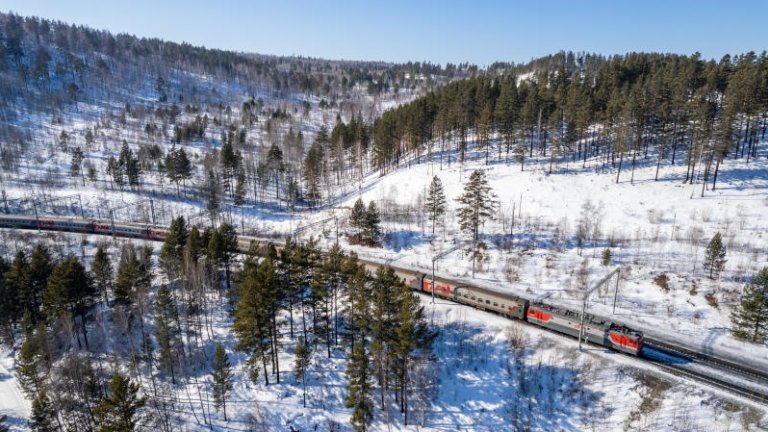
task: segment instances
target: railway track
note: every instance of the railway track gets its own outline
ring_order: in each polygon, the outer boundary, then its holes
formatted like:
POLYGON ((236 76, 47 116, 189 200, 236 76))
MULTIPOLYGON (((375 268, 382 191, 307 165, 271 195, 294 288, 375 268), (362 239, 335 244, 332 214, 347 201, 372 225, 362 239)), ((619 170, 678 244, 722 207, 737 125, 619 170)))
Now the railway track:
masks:
MULTIPOLYGON (((684 376, 702 383, 763 404, 768 404, 768 373, 729 361, 704 353, 692 350, 645 336, 643 350, 638 357, 645 360, 666 372, 679 376, 684 376), (724 372, 728 375, 736 375, 742 379, 741 383, 715 376, 719 372, 724 372), (692 368, 691 365, 702 365, 709 373, 696 368, 692 368), (744 385, 745 379, 751 385, 744 385)), ((246 251, 251 241, 264 242, 275 242, 275 239, 265 239, 241 236, 238 240, 238 245, 242 252, 246 251)), ((375 266, 381 266, 386 264, 366 259, 360 260, 375 266)), ((48 227, 45 231, 78 233, 71 230, 59 230, 48 227)), ((88 233, 86 234, 113 236, 113 234, 99 233, 88 233)), ((136 238, 130 235, 115 234, 120 237, 136 238)), ((542 328, 526 321, 520 321, 538 328, 542 328)), ((38 229, 36 228, 16 227, 15 229, 38 229)), ((163 240, 149 238, 145 240, 159 241, 163 240)), ((556 333, 561 336, 569 337, 567 334, 556 333)), ((413 271, 408 269, 398 269, 411 272, 413 271)), ((397 270, 397 266, 391 266, 397 270)))
MULTIPOLYGON (((757 402, 764 404, 768 404, 768 382, 764 381, 758 382, 751 380, 749 381, 750 385, 745 385, 745 383, 739 383, 729 380, 724 377, 718 377, 713 374, 708 374, 690 367, 687 367, 685 362, 669 361, 667 352, 666 360, 646 351, 640 357, 662 370, 676 376, 682 376, 729 393, 738 396, 757 402)), ((695 362, 686 364, 688 365, 699 365, 695 362)), ((720 371, 720 369, 715 369, 714 372, 720 371)), ((689 359, 686 357, 681 357, 681 359, 689 359)))
POLYGON ((671 373, 682 375, 715 387, 763 404, 768 404, 768 373, 707 354, 681 347, 651 338, 646 337, 644 341, 644 347, 640 357, 671 373), (715 376, 719 372, 726 372, 721 376, 715 376), (702 369, 710 371, 710 373, 705 373, 702 369))

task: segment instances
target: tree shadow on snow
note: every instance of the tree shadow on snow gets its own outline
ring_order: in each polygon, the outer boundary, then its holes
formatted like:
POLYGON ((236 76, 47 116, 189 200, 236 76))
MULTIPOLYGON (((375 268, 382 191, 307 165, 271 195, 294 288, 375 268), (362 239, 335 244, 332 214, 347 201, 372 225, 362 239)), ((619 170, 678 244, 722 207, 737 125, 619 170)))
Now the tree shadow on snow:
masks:
POLYGON ((440 397, 433 405, 425 424, 431 428, 447 430, 467 429, 482 431, 513 430, 544 430, 575 431, 606 417, 609 412, 599 403, 605 394, 588 388, 581 368, 567 366, 567 360, 548 356, 550 364, 545 364, 535 347, 529 345, 512 351, 506 340, 488 333, 487 328, 465 323, 450 323, 444 326, 436 345, 436 353, 442 365, 440 397))
POLYGON ((387 233, 384 236, 383 241, 385 248, 397 252, 401 251, 403 249, 411 249, 415 246, 419 246, 425 242, 422 233, 415 231, 401 230, 387 233))

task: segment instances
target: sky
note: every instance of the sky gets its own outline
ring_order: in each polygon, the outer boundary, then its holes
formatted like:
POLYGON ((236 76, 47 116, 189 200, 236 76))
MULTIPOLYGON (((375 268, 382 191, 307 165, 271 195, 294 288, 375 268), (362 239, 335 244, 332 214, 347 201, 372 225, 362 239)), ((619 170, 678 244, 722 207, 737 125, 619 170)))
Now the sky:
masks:
POLYGON ((704 58, 718 59, 727 53, 762 52, 768 44, 768 0, 744 0, 736 2, 708 0, 530 0, 420 1, 416 0, 358 1, 319 0, 184 0, 0 0, 0 11, 43 17, 111 31, 236 51, 352 60, 417 61, 469 63, 485 66, 496 61, 521 62, 563 50, 592 52, 609 55, 637 51, 671 52, 683 54, 701 53, 704 58))

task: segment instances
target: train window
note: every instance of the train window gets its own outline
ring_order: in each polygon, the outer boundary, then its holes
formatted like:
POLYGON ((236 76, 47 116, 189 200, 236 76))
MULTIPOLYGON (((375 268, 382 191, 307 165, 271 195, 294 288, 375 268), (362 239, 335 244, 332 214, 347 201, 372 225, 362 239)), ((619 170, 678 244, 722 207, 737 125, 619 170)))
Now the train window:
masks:
POLYGON ((486 305, 487 304, 491 304, 490 300, 485 300, 486 305))
POLYGON ((493 302, 493 304, 496 308, 497 307, 500 305, 496 302, 493 302))
POLYGON ((476 300, 478 299, 474 296, 471 296, 471 300, 476 300))

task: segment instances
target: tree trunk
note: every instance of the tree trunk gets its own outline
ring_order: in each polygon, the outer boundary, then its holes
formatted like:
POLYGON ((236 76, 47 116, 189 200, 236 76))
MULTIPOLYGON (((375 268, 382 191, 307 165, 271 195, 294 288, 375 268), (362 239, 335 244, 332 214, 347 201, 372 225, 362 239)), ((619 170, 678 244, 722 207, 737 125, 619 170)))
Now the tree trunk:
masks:
POLYGON ((721 164, 722 157, 719 156, 717 159, 714 173, 713 178, 713 183, 712 190, 713 192, 716 188, 716 184, 719 168, 720 162, 721 164))

